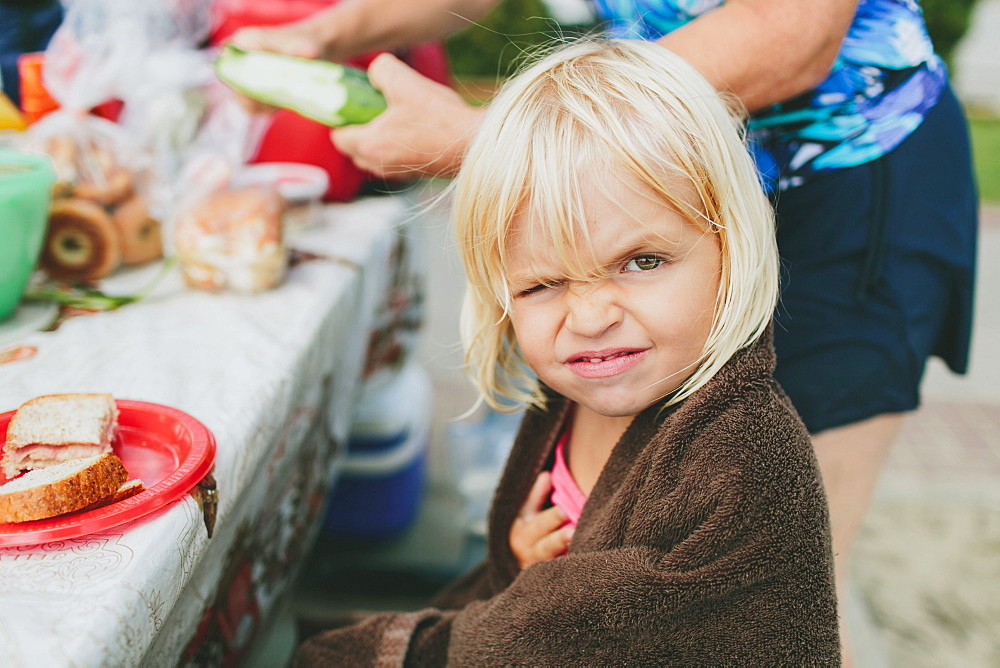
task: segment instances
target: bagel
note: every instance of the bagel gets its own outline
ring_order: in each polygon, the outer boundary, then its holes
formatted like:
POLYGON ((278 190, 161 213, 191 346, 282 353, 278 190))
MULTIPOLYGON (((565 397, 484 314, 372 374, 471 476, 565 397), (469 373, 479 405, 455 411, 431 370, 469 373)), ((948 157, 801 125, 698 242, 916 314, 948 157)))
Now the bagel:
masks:
POLYGON ((110 216, 105 209, 93 201, 79 198, 57 199, 51 206, 47 234, 38 265, 51 277, 57 280, 76 281, 93 281, 107 276, 121 264, 122 258, 121 242, 116 228, 110 216))

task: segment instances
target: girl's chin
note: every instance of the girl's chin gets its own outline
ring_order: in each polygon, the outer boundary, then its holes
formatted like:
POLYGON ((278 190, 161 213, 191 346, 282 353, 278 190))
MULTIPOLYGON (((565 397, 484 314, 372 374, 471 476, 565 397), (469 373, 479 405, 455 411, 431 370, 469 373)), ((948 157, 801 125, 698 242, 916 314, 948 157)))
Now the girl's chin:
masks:
POLYGON ((591 398, 583 397, 576 399, 571 398, 575 403, 600 416, 610 418, 629 418, 637 415, 657 401, 653 400, 648 402, 636 401, 633 397, 627 400, 611 401, 598 401, 591 398))

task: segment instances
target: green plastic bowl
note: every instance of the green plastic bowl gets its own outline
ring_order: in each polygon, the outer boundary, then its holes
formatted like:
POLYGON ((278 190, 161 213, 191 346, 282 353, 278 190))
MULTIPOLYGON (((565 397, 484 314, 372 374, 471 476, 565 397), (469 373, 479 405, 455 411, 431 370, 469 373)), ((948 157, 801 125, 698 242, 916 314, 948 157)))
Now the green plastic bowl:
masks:
POLYGON ((13 315, 24 293, 41 251, 47 229, 52 190, 56 177, 50 158, 45 154, 24 152, 0 147, 0 322, 13 315))

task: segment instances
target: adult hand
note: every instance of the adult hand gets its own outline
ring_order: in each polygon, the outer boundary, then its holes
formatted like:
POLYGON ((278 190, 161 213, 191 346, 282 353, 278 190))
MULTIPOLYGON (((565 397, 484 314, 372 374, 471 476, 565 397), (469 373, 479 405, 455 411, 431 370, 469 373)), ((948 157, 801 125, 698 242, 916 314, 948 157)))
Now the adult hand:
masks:
POLYGON ((551 492, 551 474, 543 471, 537 478, 519 515, 510 529, 509 540, 512 551, 522 570, 535 563, 552 559, 566 552, 574 530, 573 526, 563 526, 567 519, 565 512, 557 506, 543 508, 551 492))
POLYGON ((227 41, 244 50, 254 50, 269 51, 287 55, 308 58, 318 58, 323 56, 323 43, 314 30, 306 23, 299 22, 278 26, 254 27, 246 27, 236 30, 227 41))
MULTIPOLYGON (((234 32, 226 42, 247 51, 268 51, 286 55, 307 58, 319 58, 323 51, 323 42, 307 23, 292 23, 287 25, 262 27, 245 27, 234 32)), ((268 114, 277 111, 276 107, 258 101, 236 92, 238 101, 250 114, 268 114)))
POLYGON ((419 74, 391 54, 385 53, 375 58, 369 66, 368 73, 373 84, 384 93, 389 107, 368 124, 334 129, 331 134, 334 145, 360 168, 385 177, 437 176, 452 177, 457 173, 466 149, 482 119, 483 110, 471 106, 455 91, 419 74))

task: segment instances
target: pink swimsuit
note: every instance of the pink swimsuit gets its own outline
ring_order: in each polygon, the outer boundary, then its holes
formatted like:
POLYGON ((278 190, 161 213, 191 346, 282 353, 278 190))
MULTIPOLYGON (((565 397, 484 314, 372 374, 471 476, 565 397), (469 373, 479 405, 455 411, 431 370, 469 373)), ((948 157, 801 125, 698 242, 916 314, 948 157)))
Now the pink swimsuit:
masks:
POLYGON ((581 490, 573 478, 565 458, 565 451, 569 438, 570 431, 566 430, 559 439, 555 451, 555 459, 551 474, 552 490, 550 499, 553 504, 562 508, 568 518, 567 524, 573 526, 577 524, 587 497, 581 490))

